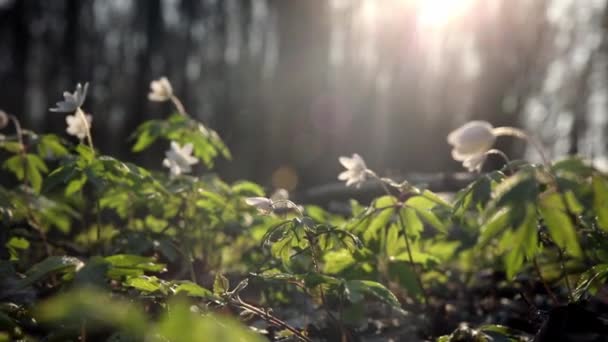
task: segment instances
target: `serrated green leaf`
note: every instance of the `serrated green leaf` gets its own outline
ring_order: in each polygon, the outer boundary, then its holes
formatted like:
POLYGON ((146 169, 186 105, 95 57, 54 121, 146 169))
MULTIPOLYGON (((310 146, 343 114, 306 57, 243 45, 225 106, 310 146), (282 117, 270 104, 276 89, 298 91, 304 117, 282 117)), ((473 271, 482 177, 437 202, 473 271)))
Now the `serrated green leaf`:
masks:
POLYGON ((213 292, 205 288, 201 287, 201 286, 190 281, 181 281, 173 290, 175 294, 183 293, 190 297, 211 298, 216 298, 213 292))
POLYGON ((379 231, 386 227, 391 220, 396 210, 393 206, 395 205, 396 201, 395 197, 389 196, 384 196, 377 199, 374 203, 373 208, 386 208, 380 210, 371 218, 369 223, 363 232, 362 236, 364 241, 368 242, 372 240, 379 240, 379 231))
POLYGON ((247 181, 238 181, 232 185, 232 191, 242 196, 264 196, 265 194, 263 188, 259 185, 255 183, 247 181))
POLYGON ((409 207, 404 207, 406 208, 401 209, 400 214, 402 216, 405 226, 404 228, 408 235, 416 239, 420 237, 420 235, 424 228, 424 226, 418 215, 416 210, 409 207))
POLYGON ((377 282, 366 280, 349 280, 344 283, 348 298, 355 303, 363 299, 364 295, 369 295, 389 305, 394 309, 400 312, 404 312, 401 307, 400 303, 395 295, 383 285, 377 282))
POLYGON ((86 184, 87 178, 86 174, 82 173, 84 174, 80 174, 77 178, 72 179, 68 184, 66 188, 65 193, 66 196, 70 196, 77 192, 81 190, 84 185, 86 184))
POLYGON ((488 220, 482 225, 480 229, 480 233, 478 241, 478 247, 482 248, 486 246, 490 240, 498 235, 502 231, 507 228, 511 225, 511 209, 505 208, 496 213, 488 220))
POLYGON ((145 292, 152 292, 159 291, 163 292, 163 287, 160 280, 155 277, 143 276, 138 277, 128 278, 124 283, 125 285, 136 289, 145 292))
POLYGON ((438 217, 434 211, 437 205, 434 201, 422 196, 414 196, 407 200, 405 203, 406 208, 410 208, 416 210, 416 215, 426 223, 443 233, 447 233, 447 228, 444 222, 438 217))
POLYGON ((600 228, 608 232, 608 182, 602 177, 597 175, 592 178, 593 194, 593 207, 596 213, 597 217, 597 223, 600 228))
POLYGON ((329 274, 337 274, 354 265, 356 261, 350 252, 346 249, 342 249, 337 251, 330 251, 325 253, 324 258, 324 271, 329 274))
POLYGON ((569 215, 567 215, 565 204, 563 202, 561 195, 557 193, 552 193, 541 197, 541 201, 539 209, 545 224, 546 225, 553 240, 558 246, 566 250, 567 253, 578 258, 582 256, 582 251, 579 244, 578 239, 574 225, 569 215))

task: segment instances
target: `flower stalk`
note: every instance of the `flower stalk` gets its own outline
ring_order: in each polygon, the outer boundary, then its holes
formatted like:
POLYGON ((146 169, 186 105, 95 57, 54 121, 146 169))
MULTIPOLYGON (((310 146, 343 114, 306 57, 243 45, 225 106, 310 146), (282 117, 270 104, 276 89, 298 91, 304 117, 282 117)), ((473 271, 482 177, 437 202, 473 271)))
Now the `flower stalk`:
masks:
POLYGON ((85 129, 87 142, 93 153, 94 155, 95 151, 91 133, 91 128, 84 112, 79 106, 76 110, 76 113, 82 122, 83 125, 85 129))

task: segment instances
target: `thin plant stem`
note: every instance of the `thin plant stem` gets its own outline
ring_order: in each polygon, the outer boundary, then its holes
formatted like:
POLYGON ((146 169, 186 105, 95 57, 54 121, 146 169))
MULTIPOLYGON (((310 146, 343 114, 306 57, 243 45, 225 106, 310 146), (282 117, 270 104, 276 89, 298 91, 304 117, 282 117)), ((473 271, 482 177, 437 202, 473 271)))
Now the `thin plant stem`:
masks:
MULTIPOLYGON (((19 121, 14 115, 8 115, 9 119, 13 122, 19 144, 19 154, 23 164, 24 169, 26 169, 27 165, 26 148, 23 139, 23 130, 19 121)), ((47 256, 51 256, 51 248, 48 242, 46 235, 40 226, 32 212, 30 206, 26 206, 27 216, 29 217, 30 225, 37 230, 44 245, 47 256)), ((28 176, 28 172, 24 172, 23 179, 23 184, 28 187, 29 181, 28 176)), ((29 192, 27 195, 30 196, 29 192)))
POLYGON ((518 138, 524 140, 534 146, 534 147, 539 153, 545 165, 549 167, 550 163, 546 155, 545 150, 540 141, 531 135, 522 130, 518 128, 512 127, 497 127, 491 131, 497 136, 510 136, 518 138))
MULTIPOLYGON (((402 230, 406 244, 406 247, 410 264, 414 273, 415 273, 418 284, 422 293, 425 306, 428 307, 428 297, 420 275, 416 266, 414 262, 409 239, 406 226, 401 212, 399 210, 398 214, 400 226, 402 230)), ((368 173, 378 181, 388 196, 392 196, 385 182, 372 171, 368 169, 368 173)), ((398 204, 395 198, 395 208, 397 208, 398 204)))
MULTIPOLYGON (((307 232, 306 236, 310 246, 311 256, 314 268, 316 273, 321 274, 320 269, 318 261, 318 256, 316 252, 317 246, 315 242, 316 240, 314 236, 307 232)), ((340 331, 343 336, 344 333, 344 328, 342 322, 333 315, 329 309, 325 295, 323 289, 321 285, 319 285, 319 291, 321 299, 321 303, 329 318, 336 322, 338 324, 340 331)))
POLYGON ((184 116, 188 116, 188 115, 183 104, 179 99, 177 96, 173 95, 170 98, 171 101, 174 105, 179 113, 184 116))
POLYGON ((100 201, 98 200, 95 201, 96 205, 96 210, 97 230, 97 242, 100 243, 101 241, 101 231, 102 227, 101 222, 101 210, 100 201))
POLYGON ((568 292, 569 299, 572 303, 574 301, 574 297, 572 287, 569 280, 564 261, 564 255, 563 251, 559 246, 558 249, 558 253, 559 257, 560 265, 568 292))
MULTIPOLYGON (((14 115, 8 115, 10 119, 14 124, 17 137, 19 144, 19 154, 22 161, 23 168, 26 169, 27 165, 26 148, 23 139, 23 131, 19 121, 14 115)), ((23 179, 23 183, 27 186, 29 182, 28 177, 28 172, 24 172, 23 179)))
POLYGON ((497 149, 491 149, 484 153, 487 155, 497 155, 501 157, 505 162, 510 173, 514 175, 514 171, 510 163, 511 162, 508 156, 503 152, 497 149))
POLYGON ((86 320, 84 319, 82 319, 81 323, 80 336, 79 341, 84 342, 86 342, 87 338, 86 331, 86 320))
POLYGON ((195 258, 194 253, 190 247, 188 247, 189 253, 188 257, 189 261, 189 267, 190 275, 192 282, 197 283, 196 272, 195 273, 194 262, 195 258))
POLYGON ((400 225, 403 231, 404 236, 406 244, 406 247, 410 264, 416 276, 417 281, 423 296, 424 303, 427 308, 429 303, 427 294, 420 275, 416 266, 414 262, 409 239, 406 226, 401 212, 398 213, 399 221, 400 225))
POLYGON ((550 297, 554 303, 555 305, 559 305, 559 301, 553 292, 550 288, 543 276, 540 268, 538 264, 536 256, 532 259, 534 267, 538 276, 544 287, 547 293, 550 297))
POLYGON ((78 107, 76 111, 77 115, 79 116, 83 123, 85 127, 86 132, 87 142, 90 148, 92 149, 93 153, 95 153, 95 151, 91 134, 90 127, 90 126, 83 110, 79 107, 78 107))

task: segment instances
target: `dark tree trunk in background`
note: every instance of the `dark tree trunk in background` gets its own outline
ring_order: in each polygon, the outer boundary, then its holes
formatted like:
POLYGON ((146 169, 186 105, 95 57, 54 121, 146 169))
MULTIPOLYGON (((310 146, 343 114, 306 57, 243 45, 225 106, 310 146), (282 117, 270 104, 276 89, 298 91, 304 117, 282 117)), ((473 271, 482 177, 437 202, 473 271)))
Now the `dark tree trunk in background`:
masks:
MULTIPOLYGON (((468 119, 485 119, 496 125, 527 125, 530 99, 545 103, 549 125, 541 133, 549 145, 564 137, 551 137, 561 115, 571 112, 574 127, 563 136, 571 141, 567 152, 606 151, 605 141, 597 137, 603 126, 592 129, 602 118, 590 121, 589 99, 601 92, 594 74, 606 66, 606 34, 584 69, 563 79, 558 91, 548 94, 545 87, 553 63, 579 47, 575 38, 563 52, 555 46, 559 29, 591 25, 580 20, 572 24, 549 23, 546 10, 555 0, 474 1, 473 16, 449 24, 441 33, 419 26, 415 2, 260 0, 195 1, 141 0, 126 2, 63 0, 16 0, 0 5, 0 81, 4 86, 0 96, 0 108, 22 117, 26 128, 65 135, 64 116, 47 112, 66 90, 72 91, 76 82, 91 81, 90 94, 83 109, 93 114, 93 134, 98 148, 104 153, 159 169, 167 142, 155 144, 149 152, 131 155, 127 136, 145 119, 165 117, 173 109, 169 103, 151 103, 146 99, 150 81, 166 75, 191 115, 219 132, 234 153, 234 161, 218 163, 218 171, 229 179, 250 178, 270 186, 273 173, 280 168, 295 172, 301 188, 334 180, 340 169, 337 156, 359 152, 378 173, 461 170, 461 165, 451 160, 445 135, 468 119), (476 76, 468 79, 463 66, 472 50, 481 66, 476 76), (583 143, 598 145, 592 148, 578 148, 583 143)), ((498 146, 517 159, 522 156, 523 144, 502 138, 498 146)), ((590 2, 579 2, 570 11, 593 6, 590 2)), ((594 9, 592 17, 602 16, 594 9)))

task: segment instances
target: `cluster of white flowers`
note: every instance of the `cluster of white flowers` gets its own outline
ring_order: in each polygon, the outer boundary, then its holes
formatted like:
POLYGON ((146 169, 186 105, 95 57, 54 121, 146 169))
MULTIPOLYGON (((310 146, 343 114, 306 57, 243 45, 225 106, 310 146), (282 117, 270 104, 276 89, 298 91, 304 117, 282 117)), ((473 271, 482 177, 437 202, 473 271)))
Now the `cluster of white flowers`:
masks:
POLYGON ((86 98, 88 89, 88 83, 85 83, 84 86, 78 83, 74 92, 72 93, 65 91, 63 94, 64 100, 57 102, 55 108, 50 108, 50 112, 56 112, 60 113, 73 114, 66 117, 66 122, 68 126, 65 131, 71 135, 75 136, 82 140, 89 134, 90 129, 92 122, 92 115, 82 113, 81 108, 86 98))
POLYGON ((185 173, 191 172, 191 165, 194 165, 198 163, 198 158, 192 156, 193 147, 192 143, 187 143, 182 147, 176 142, 172 140, 170 149, 165 152, 165 158, 162 165, 170 169, 170 175, 175 176, 185 173))
MULTIPOLYGON (((475 171, 480 172, 489 154, 497 154, 508 160, 506 156, 500 151, 492 149, 498 136, 511 136, 527 140, 528 141, 534 143, 534 140, 523 131, 513 127, 493 127, 490 123, 485 121, 475 120, 467 123, 448 134, 447 141, 453 148, 451 152, 452 157, 457 161, 462 162, 463 166, 471 172, 475 171)), ((339 157, 339 162, 347 169, 338 175, 338 179, 346 182, 346 186, 354 185, 358 187, 370 177, 375 178, 389 185, 393 186, 390 179, 378 178, 373 171, 369 170, 363 158, 355 153, 350 158, 345 156, 339 157)), ((540 153, 542 154, 542 146, 535 144, 540 153)))

